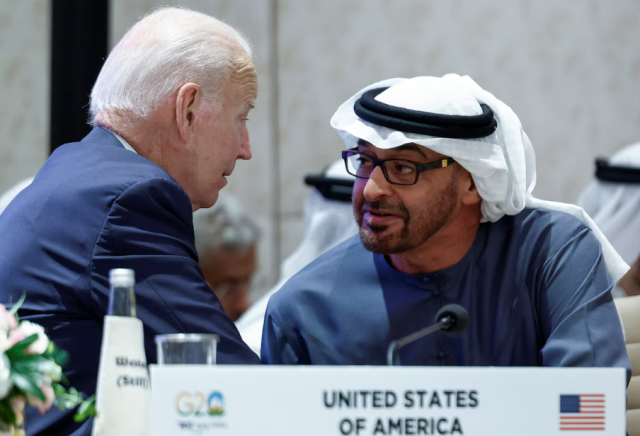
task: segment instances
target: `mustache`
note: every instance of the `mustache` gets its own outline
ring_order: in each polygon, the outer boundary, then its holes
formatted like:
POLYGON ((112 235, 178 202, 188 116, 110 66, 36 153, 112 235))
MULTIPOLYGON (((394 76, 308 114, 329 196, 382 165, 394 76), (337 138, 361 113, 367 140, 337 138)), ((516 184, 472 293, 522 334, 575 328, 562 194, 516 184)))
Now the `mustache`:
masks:
POLYGON ((405 206, 400 202, 392 202, 386 199, 381 199, 374 201, 364 201, 360 208, 360 213, 362 214, 370 209, 377 210, 382 210, 388 213, 393 214, 405 219, 409 217, 409 213, 405 206))

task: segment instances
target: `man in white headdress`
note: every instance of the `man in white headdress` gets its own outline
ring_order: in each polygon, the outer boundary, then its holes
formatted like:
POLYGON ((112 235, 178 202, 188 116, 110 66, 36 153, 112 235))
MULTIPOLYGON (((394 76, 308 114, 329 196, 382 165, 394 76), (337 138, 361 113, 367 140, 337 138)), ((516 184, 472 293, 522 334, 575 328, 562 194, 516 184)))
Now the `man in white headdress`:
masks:
POLYGON ((265 319, 262 349, 262 362, 281 364, 386 364, 388 344, 431 324, 438 310, 451 302, 468 309, 468 328, 459 336, 432 334, 399 349, 400 362, 411 365, 556 366, 624 367, 631 373, 619 319, 610 293, 614 281, 629 269, 580 207, 536 200, 531 194, 535 183, 535 155, 514 111, 467 77, 448 75, 441 78, 390 79, 364 88, 340 107, 331 121, 349 148, 343 154, 348 171, 357 177, 353 192, 353 208, 360 234, 321 256, 293 278, 271 298, 265 319))
POLYGON ((640 294, 640 271, 638 259, 640 252, 640 143, 636 143, 616 152, 609 160, 597 159, 596 164, 596 180, 587 186, 578 199, 578 204, 589 214, 626 263, 632 265, 631 270, 617 283, 612 292, 615 297, 640 294))
POLYGON ((351 196, 354 177, 346 172, 344 162, 340 160, 332 164, 320 175, 316 176, 312 175, 305 178, 305 183, 316 188, 308 196, 304 210, 304 237, 297 249, 287 258, 282 263, 279 282, 265 295, 258 300, 236 323, 243 340, 255 353, 260 354, 264 319, 269 299, 276 292, 295 274, 320 255, 357 233, 358 229, 353 219, 351 203, 351 196))

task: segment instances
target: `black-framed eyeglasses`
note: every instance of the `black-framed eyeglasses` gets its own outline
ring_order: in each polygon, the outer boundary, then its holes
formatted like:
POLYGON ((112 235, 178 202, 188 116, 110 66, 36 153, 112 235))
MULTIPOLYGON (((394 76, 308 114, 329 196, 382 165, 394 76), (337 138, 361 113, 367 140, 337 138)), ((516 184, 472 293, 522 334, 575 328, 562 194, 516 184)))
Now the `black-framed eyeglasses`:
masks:
POLYGON ((423 163, 402 159, 379 159, 365 153, 360 152, 356 150, 346 150, 342 152, 342 157, 345 162, 347 172, 357 178, 368 179, 371 175, 376 167, 380 166, 385 177, 388 182, 397 185, 412 185, 417 183, 420 172, 437 169, 444 168, 456 162, 453 158, 447 158, 432 162, 423 163))

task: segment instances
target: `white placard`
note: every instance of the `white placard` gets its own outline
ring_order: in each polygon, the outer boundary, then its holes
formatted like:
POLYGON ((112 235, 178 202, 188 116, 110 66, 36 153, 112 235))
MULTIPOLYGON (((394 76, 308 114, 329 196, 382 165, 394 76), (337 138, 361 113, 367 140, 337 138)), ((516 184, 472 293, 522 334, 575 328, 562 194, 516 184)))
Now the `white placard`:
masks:
POLYGON ((249 436, 271 435, 284 436, 438 435, 442 434, 475 436, 552 435, 625 435, 626 374, 623 368, 578 368, 376 367, 204 366, 188 365, 163 366, 151 365, 153 436, 201 436, 218 435, 249 436), (576 406, 582 408, 580 413, 573 411, 576 406), (583 425, 586 430, 574 430, 583 425), (561 400, 565 409, 561 414, 561 400))

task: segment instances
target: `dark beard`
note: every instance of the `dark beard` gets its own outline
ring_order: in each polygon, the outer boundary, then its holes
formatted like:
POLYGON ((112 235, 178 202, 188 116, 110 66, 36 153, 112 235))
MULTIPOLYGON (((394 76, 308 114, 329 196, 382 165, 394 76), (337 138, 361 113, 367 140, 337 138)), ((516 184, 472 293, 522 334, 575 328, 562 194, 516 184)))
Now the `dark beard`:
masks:
POLYGON ((425 207, 410 213, 402 203, 392 203, 385 199, 372 202, 364 202, 362 206, 394 212, 404 220, 404 225, 400 231, 392 234, 380 236, 387 226, 368 225, 363 223, 362 213, 355 213, 358 225, 361 242, 366 249, 375 253, 387 255, 406 252, 414 249, 422 245, 447 224, 449 220, 454 213, 457 206, 457 178, 453 177, 448 186, 435 197, 431 197, 425 207))

